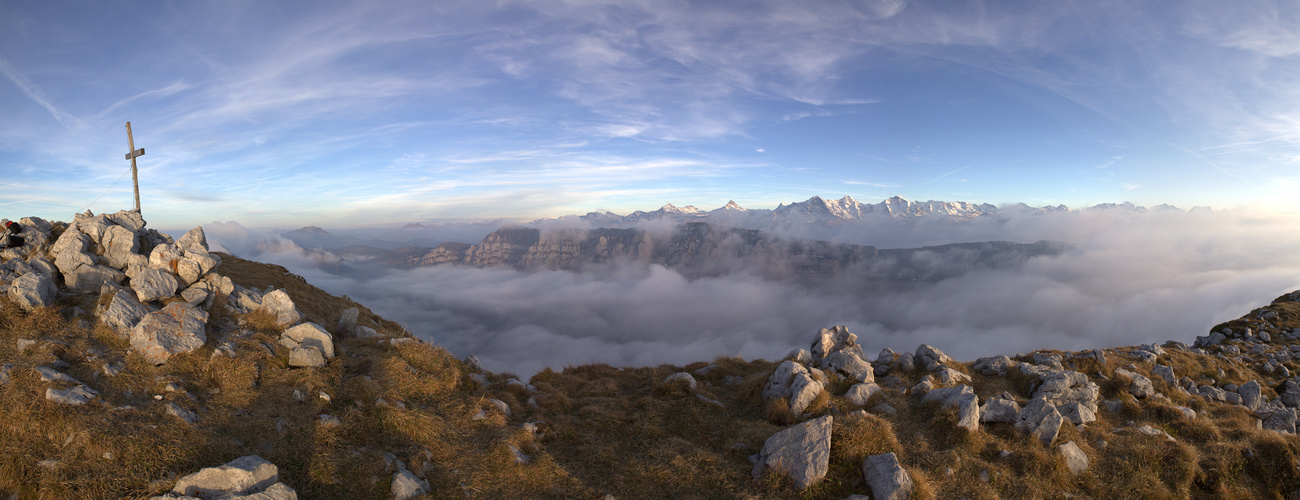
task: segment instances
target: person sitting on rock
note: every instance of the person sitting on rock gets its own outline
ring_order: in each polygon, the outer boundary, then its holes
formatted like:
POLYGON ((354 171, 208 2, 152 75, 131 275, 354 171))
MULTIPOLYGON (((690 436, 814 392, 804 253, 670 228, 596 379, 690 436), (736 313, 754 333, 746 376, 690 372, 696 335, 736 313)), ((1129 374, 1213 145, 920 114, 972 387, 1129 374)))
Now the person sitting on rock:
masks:
POLYGON ((18 223, 10 221, 7 219, 0 219, 0 223, 4 226, 3 232, 0 236, 0 249, 14 248, 19 247, 25 244, 25 238, 21 236, 22 227, 18 223))

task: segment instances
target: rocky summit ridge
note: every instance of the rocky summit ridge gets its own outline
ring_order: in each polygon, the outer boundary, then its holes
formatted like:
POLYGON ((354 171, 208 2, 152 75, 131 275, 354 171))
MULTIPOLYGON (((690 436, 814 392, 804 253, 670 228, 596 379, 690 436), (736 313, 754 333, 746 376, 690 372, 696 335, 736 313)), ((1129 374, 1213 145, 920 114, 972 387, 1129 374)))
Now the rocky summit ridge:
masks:
POLYGON ((818 330, 780 361, 717 358, 684 366, 626 367, 591 365, 545 370, 527 379, 484 370, 473 356, 459 360, 344 297, 333 297, 281 268, 210 251, 199 227, 176 239, 148 228, 136 212, 77 214, 70 223, 23 218, 25 245, 0 252, 0 463, 0 491, 19 498, 745 498, 1281 498, 1300 489, 1300 372, 1300 290, 1210 329, 1190 346, 1178 341, 1079 351, 1041 350, 958 361, 931 344, 907 352, 879 351, 841 325, 818 330))

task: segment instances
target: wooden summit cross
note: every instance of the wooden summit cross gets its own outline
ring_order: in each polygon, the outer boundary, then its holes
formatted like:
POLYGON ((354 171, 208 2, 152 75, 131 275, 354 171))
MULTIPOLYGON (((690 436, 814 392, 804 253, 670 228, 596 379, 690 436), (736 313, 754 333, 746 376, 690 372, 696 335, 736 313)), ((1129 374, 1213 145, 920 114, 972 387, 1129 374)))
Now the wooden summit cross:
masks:
POLYGON ((125 123, 128 134, 128 140, 130 151, 125 156, 126 159, 131 161, 134 189, 134 194, 135 210, 138 214, 141 211, 136 158, 145 154, 144 148, 136 149, 134 147, 130 121, 125 123))

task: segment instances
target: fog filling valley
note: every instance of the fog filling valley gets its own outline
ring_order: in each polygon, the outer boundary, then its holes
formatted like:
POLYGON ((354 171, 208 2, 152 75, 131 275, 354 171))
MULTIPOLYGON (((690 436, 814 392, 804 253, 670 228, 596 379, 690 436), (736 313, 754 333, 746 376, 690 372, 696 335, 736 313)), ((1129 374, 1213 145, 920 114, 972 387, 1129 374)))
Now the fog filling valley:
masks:
POLYGON ((458 357, 477 355, 487 369, 528 376, 542 369, 597 363, 625 366, 684 364, 727 356, 777 360, 795 347, 807 348, 818 329, 843 323, 856 335, 870 359, 884 346, 899 351, 929 343, 962 360, 998 353, 1012 355, 1044 348, 1070 350, 1192 340, 1218 322, 1235 318, 1300 286, 1300 236, 1292 219, 1241 212, 1199 212, 1155 211, 1139 214, 1097 210, 981 219, 961 224, 917 225, 887 231, 861 226, 789 234, 887 248, 958 242, 1050 240, 1068 244, 1059 255, 1033 257, 1018 268, 974 271, 934 283, 868 293, 843 293, 792 282, 765 280, 747 272, 690 280, 663 266, 631 262, 601 272, 535 271, 443 265, 399 270, 342 258, 323 250, 306 250, 268 230, 247 229, 235 222, 204 224, 211 247, 246 258, 281 265, 331 294, 347 295, 423 339, 445 347, 458 357))

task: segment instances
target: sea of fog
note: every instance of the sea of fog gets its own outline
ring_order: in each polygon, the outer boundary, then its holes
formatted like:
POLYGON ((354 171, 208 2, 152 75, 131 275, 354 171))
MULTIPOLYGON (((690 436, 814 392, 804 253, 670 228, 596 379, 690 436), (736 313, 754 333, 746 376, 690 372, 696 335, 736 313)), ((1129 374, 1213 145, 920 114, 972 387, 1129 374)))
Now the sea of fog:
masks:
POLYGON ((851 295, 742 274, 690 280, 663 266, 632 263, 599 273, 435 266, 400 271, 346 260, 354 272, 338 273, 340 258, 324 250, 305 250, 272 231, 246 228, 235 222, 204 224, 210 246, 245 258, 282 265, 332 294, 345 294, 428 341, 445 347, 459 357, 476 354, 487 369, 529 375, 543 369, 595 363, 618 365, 683 364, 725 356, 778 359, 795 347, 807 347, 818 329, 841 324, 857 335, 869 357, 885 346, 901 352, 927 342, 962 360, 998 353, 1013 354, 1044 348, 1073 350, 1179 340, 1188 343, 1218 322, 1236 318, 1300 286, 1300 220, 1248 212, 1151 212, 1140 215, 1115 211, 1086 211, 1059 214, 1020 215, 1003 220, 983 219, 962 225, 857 226, 786 228, 787 234, 888 248, 971 241, 1060 241, 1069 245, 1060 255, 1034 257, 1017 269, 972 272, 927 286, 851 295))

